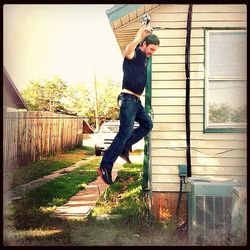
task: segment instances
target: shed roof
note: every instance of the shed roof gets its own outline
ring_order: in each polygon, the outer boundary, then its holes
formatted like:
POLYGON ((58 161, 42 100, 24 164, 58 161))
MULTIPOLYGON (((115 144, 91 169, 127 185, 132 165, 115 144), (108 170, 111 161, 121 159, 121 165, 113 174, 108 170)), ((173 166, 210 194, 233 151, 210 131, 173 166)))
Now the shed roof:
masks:
POLYGON ((2 104, 5 106, 18 109, 24 109, 28 110, 28 107, 15 85, 11 78, 10 77, 4 66, 3 69, 3 94, 4 92, 3 99, 4 103, 2 104))

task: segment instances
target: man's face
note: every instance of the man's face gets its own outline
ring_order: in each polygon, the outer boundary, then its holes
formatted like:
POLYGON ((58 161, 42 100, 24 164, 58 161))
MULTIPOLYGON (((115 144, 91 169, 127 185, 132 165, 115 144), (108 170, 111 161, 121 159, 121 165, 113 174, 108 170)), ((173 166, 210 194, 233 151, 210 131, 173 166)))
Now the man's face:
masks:
POLYGON ((144 52, 147 57, 149 57, 153 55, 156 50, 157 50, 159 46, 152 44, 147 45, 146 42, 143 42, 142 46, 141 47, 142 51, 144 52))

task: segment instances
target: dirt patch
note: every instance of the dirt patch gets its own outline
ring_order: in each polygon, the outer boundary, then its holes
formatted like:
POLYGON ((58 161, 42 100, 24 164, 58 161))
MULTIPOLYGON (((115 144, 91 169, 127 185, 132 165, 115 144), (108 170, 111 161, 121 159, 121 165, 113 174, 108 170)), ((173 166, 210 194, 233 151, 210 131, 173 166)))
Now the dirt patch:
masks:
POLYGON ((187 241, 185 237, 180 237, 178 234, 172 233, 163 232, 159 230, 152 230, 151 228, 141 229, 133 229, 123 224, 117 223, 115 219, 110 219, 108 223, 106 218, 106 221, 102 221, 91 223, 80 223, 82 224, 71 223, 71 241, 72 245, 91 246, 185 246, 187 241))

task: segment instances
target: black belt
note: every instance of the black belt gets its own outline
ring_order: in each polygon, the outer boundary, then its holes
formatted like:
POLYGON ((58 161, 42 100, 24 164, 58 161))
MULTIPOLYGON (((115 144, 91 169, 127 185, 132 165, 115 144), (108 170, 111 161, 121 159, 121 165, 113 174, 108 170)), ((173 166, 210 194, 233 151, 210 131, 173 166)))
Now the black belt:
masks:
POLYGON ((135 95, 127 93, 123 93, 123 91, 120 95, 128 96, 133 98, 137 101, 140 101, 140 98, 135 95))

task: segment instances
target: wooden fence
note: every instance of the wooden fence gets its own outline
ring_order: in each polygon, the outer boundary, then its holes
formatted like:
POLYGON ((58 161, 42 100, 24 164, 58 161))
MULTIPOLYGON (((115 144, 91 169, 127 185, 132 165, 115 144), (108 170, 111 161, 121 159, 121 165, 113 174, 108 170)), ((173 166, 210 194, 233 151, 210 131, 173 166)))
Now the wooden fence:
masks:
POLYGON ((82 129, 83 119, 79 119, 79 117, 53 113, 47 112, 8 112, 4 111, 3 132, 3 164, 4 170, 8 171, 20 165, 40 159, 47 156, 60 153, 73 148, 78 145, 81 145, 82 141, 82 129))

